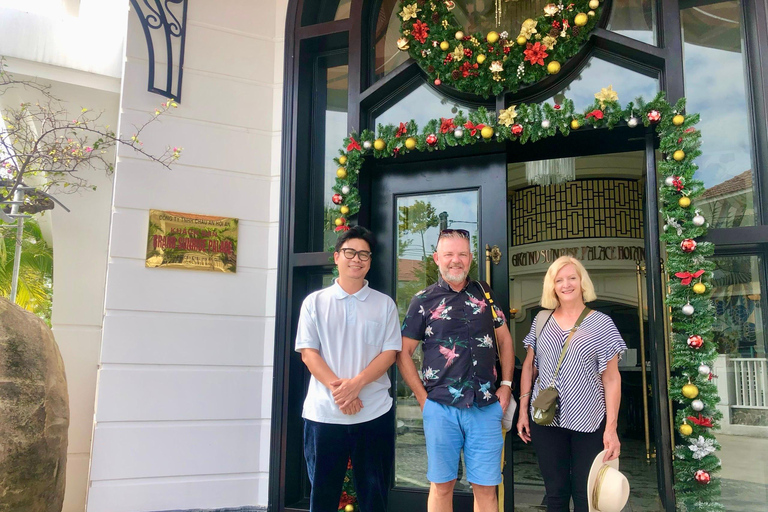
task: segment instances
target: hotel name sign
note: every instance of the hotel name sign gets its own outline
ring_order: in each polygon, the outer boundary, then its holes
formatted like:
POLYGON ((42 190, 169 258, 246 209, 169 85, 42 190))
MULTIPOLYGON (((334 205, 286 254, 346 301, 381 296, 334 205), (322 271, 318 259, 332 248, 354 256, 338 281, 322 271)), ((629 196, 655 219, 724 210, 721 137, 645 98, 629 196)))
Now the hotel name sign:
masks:
POLYGON ((150 210, 146 262, 146 267, 158 268, 157 267, 232 273, 236 272, 237 259, 238 219, 156 210, 150 210))
POLYGON ((523 246, 510 248, 509 261, 511 269, 539 270, 540 268, 544 270, 558 257, 566 255, 574 257, 583 262, 587 268, 615 267, 634 267, 636 262, 645 260, 645 252, 643 240, 633 239, 612 239, 585 239, 582 244, 576 245, 573 240, 548 243, 527 244, 523 246))

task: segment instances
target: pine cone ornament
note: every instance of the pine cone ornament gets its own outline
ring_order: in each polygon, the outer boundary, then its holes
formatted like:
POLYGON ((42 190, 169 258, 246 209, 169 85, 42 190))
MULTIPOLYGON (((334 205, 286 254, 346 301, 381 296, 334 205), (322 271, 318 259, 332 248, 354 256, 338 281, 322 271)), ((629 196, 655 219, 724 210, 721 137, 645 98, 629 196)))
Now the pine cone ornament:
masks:
POLYGON ((453 80, 455 81, 460 79, 462 76, 460 71, 458 70, 453 70, 451 75, 453 80))
POLYGON ((574 37, 578 37, 578 36, 580 32, 580 27, 578 26, 573 26, 571 30, 573 38, 574 37))
POLYGON ((557 28, 554 27, 550 30, 549 35, 552 37, 556 38, 559 36, 560 32, 561 31, 557 28))

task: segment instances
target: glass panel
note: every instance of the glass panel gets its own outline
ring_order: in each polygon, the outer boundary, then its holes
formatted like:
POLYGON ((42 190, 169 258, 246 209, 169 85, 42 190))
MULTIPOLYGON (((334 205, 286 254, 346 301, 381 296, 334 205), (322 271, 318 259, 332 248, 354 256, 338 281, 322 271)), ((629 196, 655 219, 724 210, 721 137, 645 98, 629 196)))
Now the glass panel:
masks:
POLYGON ((323 195, 324 225, 323 246, 317 250, 326 250, 336 242, 334 221, 336 217, 331 211, 335 207, 331 199, 334 194, 333 187, 335 183, 337 166, 331 157, 337 155, 347 131, 348 81, 348 65, 341 65, 327 68, 326 84, 327 88, 327 98, 325 112, 325 145, 324 172, 323 195))
POLYGON ((348 19, 350 14, 351 0, 340 0, 334 18, 334 20, 348 19))
POLYGON ((611 9, 611 16, 608 24, 607 29, 627 37, 652 45, 656 45, 656 21, 655 2, 648 0, 614 0, 611 9))
POLYGON ((699 167, 695 177, 703 181, 707 190, 695 204, 703 213, 712 227, 721 228, 755 225, 752 148, 745 78, 745 61, 743 53, 740 20, 741 6, 737 0, 712 4, 702 3, 701 7, 691 7, 681 11, 684 47, 684 67, 688 111, 702 114, 698 127, 702 134, 702 156, 695 160, 699 167))
POLYGON ((379 80, 399 65, 410 58, 407 52, 398 50, 396 42, 400 35, 400 27, 401 19, 398 15, 401 9, 399 0, 382 0, 382 4, 378 14, 374 36, 374 81, 379 80))
POLYGON ((420 129, 430 120, 442 117, 448 118, 454 117, 460 109, 466 114, 477 109, 458 103, 440 94, 433 88, 427 84, 423 84, 396 103, 380 114, 374 120, 374 126, 392 124, 397 125, 401 122, 407 122, 413 119, 420 129))
POLYGON ((717 267, 714 273, 712 302, 715 309, 714 339, 717 344, 718 354, 713 370, 720 397, 718 408, 723 414, 721 429, 716 436, 723 448, 717 455, 722 459, 722 503, 728 511, 765 510, 765 504, 768 500, 768 466, 765 457, 768 452, 768 441, 764 438, 768 430, 768 364, 761 306, 761 292, 760 275, 763 269, 760 255, 714 257, 717 267))
POLYGON ((351 2, 351 0, 312 0, 304 3, 305 7, 302 13, 301 22, 302 26, 322 23, 349 18, 351 2))
MULTIPOLYGON (((398 225, 396 245, 397 253, 397 277, 396 300, 401 321, 404 317, 411 300, 416 293, 437 281, 438 271, 432 257, 440 230, 450 227, 468 230, 471 234, 473 259, 469 275, 470 279, 477 279, 478 243, 479 218, 478 213, 478 191, 465 191, 397 197, 398 225)), ((396 380, 396 406, 397 430, 395 464, 395 485, 399 487, 428 488, 426 449, 419 404, 398 373, 396 380)), ((459 478, 456 484, 456 491, 466 491, 470 489, 462 463, 459 469, 459 478)), ((420 346, 413 355, 417 368, 421 368, 422 353, 420 346)))
POLYGON ((608 85, 612 85, 614 90, 618 92, 620 102, 624 104, 641 95, 648 102, 659 92, 659 80, 619 66, 596 57, 591 57, 576 79, 548 101, 562 102, 564 98, 574 101, 576 111, 582 111, 595 101, 595 94, 608 85))

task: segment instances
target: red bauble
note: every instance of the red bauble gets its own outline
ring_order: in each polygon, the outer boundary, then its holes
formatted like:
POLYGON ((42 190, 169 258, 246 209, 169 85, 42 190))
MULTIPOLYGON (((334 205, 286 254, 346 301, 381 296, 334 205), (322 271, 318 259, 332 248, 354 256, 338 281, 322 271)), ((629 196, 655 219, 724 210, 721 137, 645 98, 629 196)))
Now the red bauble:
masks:
POLYGON ((441 80, 438 78, 437 77, 434 81, 434 84, 437 86, 441 85, 441 80))
POLYGON ((554 109, 559 110, 561 109, 561 105, 557 104, 555 104, 554 107, 554 109))
POLYGON ((698 349, 702 347, 703 345, 703 340, 701 336, 699 335, 693 335, 688 337, 687 342, 688 346, 693 349, 698 349))
POLYGON ((436 135, 434 134, 429 134, 426 138, 426 143, 431 146, 434 146, 437 142, 438 140, 436 135))
POLYGON ((697 243, 695 240, 691 239, 686 239, 682 241, 680 245, 683 252, 689 253, 693 252, 696 249, 697 243))
POLYGON ((516 135, 520 135, 523 131, 523 126, 519 124, 514 124, 513 126, 512 124, 511 130, 512 134, 516 135))
POLYGON ((647 114, 648 120, 654 123, 658 122, 661 118, 661 115, 659 111, 655 110, 652 110, 647 114))
POLYGON ((700 483, 705 484, 709 484, 711 480, 711 477, 710 473, 704 470, 697 470, 695 474, 695 479, 700 483))
POLYGON ((342 203, 343 201, 343 197, 341 194, 337 193, 332 196, 332 201, 333 203, 338 205, 342 203))

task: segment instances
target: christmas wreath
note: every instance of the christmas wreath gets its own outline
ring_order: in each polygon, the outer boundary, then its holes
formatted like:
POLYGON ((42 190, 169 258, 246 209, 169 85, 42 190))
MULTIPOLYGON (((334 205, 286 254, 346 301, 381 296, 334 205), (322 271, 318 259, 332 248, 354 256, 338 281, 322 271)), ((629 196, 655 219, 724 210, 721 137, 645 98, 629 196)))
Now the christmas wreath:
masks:
POLYGON ((621 107, 616 91, 609 86, 595 95, 595 102, 583 112, 576 112, 572 101, 566 100, 561 104, 520 104, 500 111, 498 116, 481 108, 467 116, 460 112, 455 117, 430 120, 421 131, 414 121, 378 127, 378 136, 370 129, 346 138, 339 155, 334 159, 338 166, 332 201, 337 205, 336 232, 348 229, 348 219, 360 210, 360 197, 357 188, 358 176, 366 157, 384 158, 397 156, 413 151, 438 151, 446 148, 494 141, 523 143, 553 136, 558 132, 565 136, 587 125, 598 128, 653 126, 660 139, 659 149, 666 156, 658 162, 658 172, 663 178, 659 195, 664 226, 661 239, 665 244, 667 256, 666 270, 670 283, 666 304, 671 310, 672 320, 670 398, 676 403, 675 424, 679 436, 674 458, 676 498, 679 506, 688 512, 723 511, 724 507, 717 501, 721 484, 712 474, 720 469, 720 459, 713 453, 720 448, 713 433, 722 415, 716 408, 719 399, 711 368, 717 354, 712 337, 713 312, 711 303, 713 262, 708 259, 715 251, 712 243, 695 241, 706 235, 708 225, 693 201, 704 191, 703 182, 693 179, 698 166, 693 161, 700 155, 701 135, 695 126, 700 116, 685 113, 685 100, 672 105, 665 100, 662 92, 647 104, 640 98, 621 107))
POLYGON ((454 0, 400 0, 401 38, 396 42, 400 51, 408 51, 410 55, 430 77, 436 85, 449 84, 458 90, 486 97, 498 94, 505 90, 517 91, 522 84, 531 84, 560 71, 562 64, 577 53, 588 38, 597 21, 602 8, 600 0, 579 0, 566 4, 547 4, 538 18, 525 20, 517 33, 505 31, 499 33, 492 31, 486 34, 467 35, 451 11, 456 7, 454 0))

